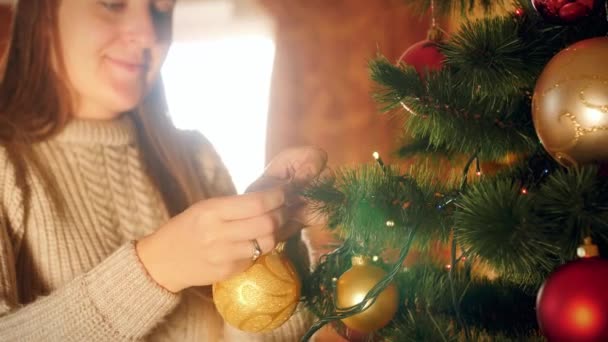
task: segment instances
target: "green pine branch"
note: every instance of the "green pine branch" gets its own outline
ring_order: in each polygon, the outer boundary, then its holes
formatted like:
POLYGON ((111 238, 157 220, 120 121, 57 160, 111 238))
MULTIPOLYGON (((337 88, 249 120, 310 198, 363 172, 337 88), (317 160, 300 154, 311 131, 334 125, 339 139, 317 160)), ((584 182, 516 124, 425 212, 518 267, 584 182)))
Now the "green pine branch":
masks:
POLYGON ((529 108, 529 99, 506 101, 500 110, 495 109, 496 103, 487 96, 482 100, 480 96, 477 103, 486 108, 478 111, 471 105, 472 99, 469 90, 458 86, 458 82, 449 70, 428 74, 424 85, 413 68, 395 66, 382 57, 370 63, 372 79, 381 85, 375 97, 387 112, 405 105, 412 110, 405 121, 405 129, 417 140, 428 141, 431 148, 451 153, 472 155, 477 152, 482 159, 499 159, 509 152, 527 153, 534 150, 538 141, 532 128, 529 114, 524 120, 513 120, 517 112, 507 108, 529 108))
POLYGON ((557 253, 556 247, 546 240, 541 227, 535 219, 533 208, 535 196, 529 192, 523 193, 525 186, 510 179, 496 178, 474 184, 470 186, 468 190, 457 202, 458 208, 454 214, 455 230, 458 237, 458 243, 469 251, 473 255, 477 256, 486 262, 494 269, 502 274, 508 274, 527 282, 539 282, 539 276, 545 275, 555 265, 548 257, 557 253))
POLYGON ((576 249, 584 237, 591 236, 598 245, 605 251, 608 245, 608 181, 600 176, 596 167, 589 166, 578 169, 568 170, 561 170, 550 175, 539 189, 535 206, 535 212, 540 229, 546 232, 545 238, 556 246, 560 252, 559 256, 561 260, 572 260, 576 254, 576 249))
MULTIPOLYGON (((591 166, 573 170, 559 169, 550 172, 543 180, 536 177, 516 178, 517 173, 521 174, 521 169, 506 172, 498 177, 472 185, 469 189, 457 202, 458 209, 454 213, 455 230, 459 239, 459 243, 469 250, 472 255, 478 256, 505 277, 509 277, 522 283, 539 283, 560 261, 571 260, 575 257, 577 248, 585 236, 592 236, 596 244, 605 250, 608 245, 608 182, 598 176, 596 167, 591 166)), ((545 169, 534 171, 539 175, 545 174, 545 169)))
POLYGON ((471 92, 468 97, 481 104, 487 104, 485 112, 490 112, 494 110, 503 110, 512 106, 511 102, 513 97, 519 97, 534 86, 534 82, 553 52, 550 47, 547 52, 546 44, 540 44, 529 36, 520 36, 519 31, 525 24, 511 17, 498 17, 474 21, 467 21, 460 28, 446 43, 441 45, 441 49, 446 57, 446 66, 451 69, 457 87, 466 89, 471 92))
POLYGON ((417 244, 424 245, 433 238, 448 236, 441 223, 442 216, 436 214, 438 204, 443 200, 436 196, 436 188, 431 184, 420 185, 411 177, 401 174, 398 168, 387 166, 383 168, 377 165, 365 165, 356 169, 343 168, 336 170, 332 176, 323 178, 306 189, 302 194, 310 200, 314 209, 320 214, 328 217, 328 228, 335 231, 341 239, 356 241, 365 247, 366 253, 377 253, 388 247, 399 248, 405 244, 409 232, 415 228, 419 228, 419 232, 416 236, 417 244))

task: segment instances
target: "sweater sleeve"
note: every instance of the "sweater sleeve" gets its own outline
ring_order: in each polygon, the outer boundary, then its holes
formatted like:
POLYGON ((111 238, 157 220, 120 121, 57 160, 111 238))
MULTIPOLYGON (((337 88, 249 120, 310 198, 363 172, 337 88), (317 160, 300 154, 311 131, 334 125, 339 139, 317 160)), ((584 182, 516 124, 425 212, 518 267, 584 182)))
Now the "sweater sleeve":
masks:
POLYGON ((155 283, 148 275, 138 259, 133 242, 124 245, 102 262, 90 271, 77 277, 64 286, 30 304, 20 306, 16 305, 17 291, 12 253, 5 228, 0 226, 0 291, 1 297, 0 335, 3 341, 136 341, 140 340, 169 313, 176 307, 180 297, 167 291, 155 283))
POLYGON ((24 229, 18 218, 22 217, 19 213, 21 207, 21 192, 14 185, 14 169, 7 163, 0 150, 0 341, 135 341, 143 339, 158 323, 176 307, 180 299, 178 295, 169 292, 160 286, 150 277, 136 254, 134 242, 126 243, 99 264, 87 272, 76 277, 64 285, 28 304, 23 305, 20 300, 18 283, 17 256, 24 229))
MULTIPOLYGON (((241 331, 225 323, 224 326, 224 342, 230 342, 250 341, 253 342, 267 342, 298 341, 305 333, 312 324, 314 316, 301 304, 292 317, 281 326, 271 332, 259 334, 249 333, 241 331)), ((212 195, 217 196, 230 195, 236 193, 232 180, 226 168, 221 159, 209 141, 200 135, 197 140, 200 145, 197 147, 198 160, 205 176, 214 190, 212 195)), ((298 257, 306 259, 303 263, 297 263, 307 265, 310 257, 309 247, 302 243, 294 242, 300 246, 296 254, 290 253, 290 257, 298 257)))

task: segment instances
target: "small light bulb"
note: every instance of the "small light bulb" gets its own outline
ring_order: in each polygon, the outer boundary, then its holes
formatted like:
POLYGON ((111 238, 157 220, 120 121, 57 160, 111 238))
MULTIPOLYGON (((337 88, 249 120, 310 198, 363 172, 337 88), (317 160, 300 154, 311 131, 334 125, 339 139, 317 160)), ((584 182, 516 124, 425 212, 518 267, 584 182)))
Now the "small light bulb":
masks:
POLYGON ((577 250, 577 256, 580 258, 584 258, 586 256, 586 252, 584 248, 582 247, 578 247, 577 250))
POLYGON ((373 155, 374 159, 378 160, 379 158, 380 157, 378 152, 373 152, 373 155))
POLYGON ((391 220, 387 220, 389 221, 386 221, 386 226, 389 227, 393 227, 395 226, 395 222, 391 220))

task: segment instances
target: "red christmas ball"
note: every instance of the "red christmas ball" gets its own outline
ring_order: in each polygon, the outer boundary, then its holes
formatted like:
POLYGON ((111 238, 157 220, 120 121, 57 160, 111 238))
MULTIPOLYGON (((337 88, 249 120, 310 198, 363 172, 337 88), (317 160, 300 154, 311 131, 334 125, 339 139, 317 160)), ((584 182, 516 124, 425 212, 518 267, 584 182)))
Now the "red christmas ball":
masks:
POLYGON ((541 287, 537 297, 537 318, 542 331, 550 342, 574 341, 581 342, 603 342, 608 341, 608 260, 597 257, 579 259, 559 267, 550 276, 541 287))
POLYGON ((586 17, 596 13, 601 6, 603 0, 532 0, 532 4, 541 17, 549 22, 557 24, 570 24, 575 23, 586 17))
POLYGON ((332 325, 335 331, 343 338, 350 342, 375 342, 383 340, 374 333, 370 333, 360 332, 355 330, 348 327, 340 321, 333 321, 332 325))
POLYGON ((438 48, 436 42, 428 39, 414 44, 407 49, 401 56, 398 63, 402 62, 413 67, 414 67, 422 80, 428 71, 437 71, 442 68, 445 57, 438 48))

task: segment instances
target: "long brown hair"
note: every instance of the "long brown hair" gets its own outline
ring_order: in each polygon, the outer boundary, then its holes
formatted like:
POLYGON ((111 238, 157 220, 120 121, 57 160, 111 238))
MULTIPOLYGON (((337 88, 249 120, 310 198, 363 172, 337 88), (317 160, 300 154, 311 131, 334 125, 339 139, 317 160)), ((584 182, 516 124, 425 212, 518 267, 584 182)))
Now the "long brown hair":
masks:
MULTIPOLYGON (((58 11, 60 0, 19 0, 13 10, 11 37, 0 67, 0 144, 5 146, 10 160, 15 166, 18 185, 26 198, 30 192, 26 180, 26 161, 33 161, 33 168, 50 183, 43 166, 36 162, 30 144, 48 139, 62 130, 69 120, 73 109, 61 53, 58 31, 58 11)), ((192 149, 173 126, 167 114, 167 105, 160 77, 140 106, 131 113, 138 129, 140 144, 151 178, 158 187, 172 216, 182 211, 190 204, 207 196, 206 186, 192 155, 192 149)), ((53 202, 61 202, 56 197, 53 202)))

